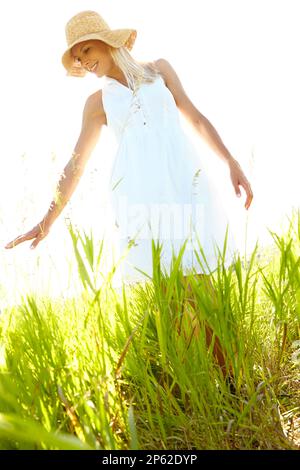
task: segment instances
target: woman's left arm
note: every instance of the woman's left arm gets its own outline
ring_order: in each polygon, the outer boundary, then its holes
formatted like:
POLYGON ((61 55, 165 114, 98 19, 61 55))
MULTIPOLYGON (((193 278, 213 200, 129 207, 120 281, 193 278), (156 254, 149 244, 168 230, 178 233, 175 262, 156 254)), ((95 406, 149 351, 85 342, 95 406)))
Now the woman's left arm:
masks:
POLYGON ((237 161, 232 156, 223 143, 221 138, 214 127, 206 117, 196 108, 187 95, 175 71, 169 62, 164 59, 160 59, 154 62, 163 77, 168 88, 171 92, 178 108, 185 117, 201 136, 215 153, 228 165, 230 172, 230 177, 236 194, 239 198, 241 194, 239 186, 243 187, 246 193, 245 209, 249 208, 253 198, 253 193, 250 184, 237 161))

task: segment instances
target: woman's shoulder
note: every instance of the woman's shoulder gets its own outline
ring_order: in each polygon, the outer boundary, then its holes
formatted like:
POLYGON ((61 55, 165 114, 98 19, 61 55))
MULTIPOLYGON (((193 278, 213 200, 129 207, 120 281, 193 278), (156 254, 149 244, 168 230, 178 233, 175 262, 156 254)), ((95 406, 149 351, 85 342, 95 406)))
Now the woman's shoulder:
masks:
POLYGON ((170 63, 167 59, 163 58, 160 58, 154 61, 153 62, 156 68, 159 72, 165 79, 166 80, 169 74, 172 67, 170 63))
POLYGON ((154 60, 148 64, 152 64, 150 66, 154 67, 156 71, 163 79, 166 84, 168 82, 168 78, 170 78, 170 71, 173 71, 172 67, 170 63, 167 59, 163 58, 159 58, 159 59, 154 60))
POLYGON ((150 61, 139 62, 143 65, 148 67, 159 71, 164 68, 167 63, 168 65, 168 61, 167 60, 163 58, 161 58, 150 61))
POLYGON ((165 64, 166 60, 161 58, 150 61, 139 62, 145 69, 153 75, 156 76, 158 75, 162 77, 165 82, 166 82, 165 64))
POLYGON ((154 62, 156 69, 157 67, 158 72, 162 77, 164 80, 166 85, 174 95, 174 93, 176 94, 181 93, 183 92, 181 83, 179 77, 177 73, 171 64, 167 59, 163 58, 160 58, 154 61, 154 62))

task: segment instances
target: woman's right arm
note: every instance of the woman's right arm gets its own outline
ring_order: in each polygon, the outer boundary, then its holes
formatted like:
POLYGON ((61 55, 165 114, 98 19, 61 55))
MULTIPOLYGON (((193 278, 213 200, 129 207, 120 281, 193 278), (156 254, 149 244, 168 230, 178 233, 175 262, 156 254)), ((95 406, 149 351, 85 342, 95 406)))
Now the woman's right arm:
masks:
POLYGON ((75 190, 84 171, 85 166, 100 136, 102 126, 106 123, 106 118, 102 104, 102 92, 99 91, 88 97, 83 111, 82 126, 81 131, 70 160, 65 167, 57 185, 54 197, 46 214, 41 221, 31 230, 8 243, 4 248, 11 248, 27 240, 34 238, 31 248, 35 248, 39 242, 48 234, 53 223, 60 214, 70 199, 75 190))
POLYGON ((99 91, 95 95, 91 95, 86 102, 83 114, 83 119, 81 132, 75 147, 71 158, 64 169, 56 189, 55 196, 49 207, 48 211, 42 220, 42 222, 45 226, 50 227, 63 210, 75 190, 84 171, 85 166, 99 138, 102 126, 105 122, 103 115, 99 114, 99 91))

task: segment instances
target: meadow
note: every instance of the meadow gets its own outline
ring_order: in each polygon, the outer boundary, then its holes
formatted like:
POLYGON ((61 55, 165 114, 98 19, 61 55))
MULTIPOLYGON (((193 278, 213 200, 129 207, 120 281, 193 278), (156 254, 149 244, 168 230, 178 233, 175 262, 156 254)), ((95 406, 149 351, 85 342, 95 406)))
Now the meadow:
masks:
POLYGON ((67 299, 53 299, 28 292, 19 303, 4 307, 0 317, 0 449, 211 449, 299 449, 300 442, 300 211, 292 213, 288 229, 283 233, 272 233, 273 244, 263 249, 257 244, 247 259, 237 255, 232 265, 225 268, 226 241, 219 253, 218 269, 211 274, 213 292, 204 283, 191 276, 191 290, 184 285, 180 261, 185 247, 174 260, 170 273, 163 272, 160 265, 160 246, 153 243, 153 278, 135 285, 125 285, 118 291, 112 287, 115 266, 103 279, 100 275, 104 244, 96 246, 92 235, 68 225, 82 288, 77 296, 67 299), (228 375, 224 376, 214 357, 213 344, 217 337, 225 354, 228 375), (214 333, 211 345, 207 348, 204 327, 209 324, 214 333), (187 299, 194 300, 195 309, 187 299))

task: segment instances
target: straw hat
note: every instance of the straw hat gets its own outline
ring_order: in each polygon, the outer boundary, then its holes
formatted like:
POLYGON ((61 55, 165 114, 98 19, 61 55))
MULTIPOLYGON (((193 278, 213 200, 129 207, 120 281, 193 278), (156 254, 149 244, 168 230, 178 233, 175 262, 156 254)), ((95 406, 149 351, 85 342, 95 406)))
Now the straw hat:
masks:
POLYGON ((62 62, 68 73, 68 75, 83 77, 86 75, 86 70, 82 67, 80 63, 75 63, 74 59, 71 53, 71 48, 75 45, 83 41, 92 40, 100 40, 115 48, 123 46, 130 50, 131 50, 136 39, 137 31, 133 29, 121 29, 111 30, 108 25, 100 15, 96 12, 88 10, 79 13, 72 17, 68 22, 65 29, 68 48, 62 57, 62 62))

